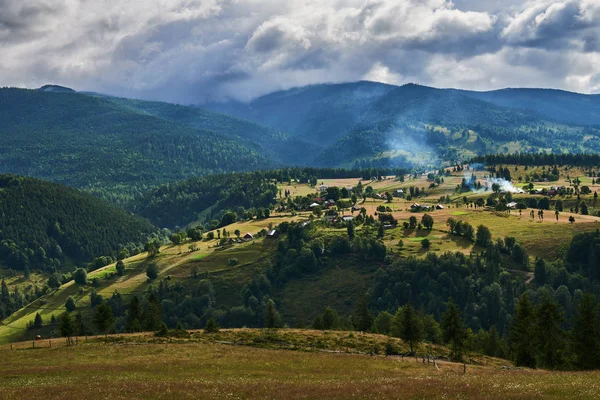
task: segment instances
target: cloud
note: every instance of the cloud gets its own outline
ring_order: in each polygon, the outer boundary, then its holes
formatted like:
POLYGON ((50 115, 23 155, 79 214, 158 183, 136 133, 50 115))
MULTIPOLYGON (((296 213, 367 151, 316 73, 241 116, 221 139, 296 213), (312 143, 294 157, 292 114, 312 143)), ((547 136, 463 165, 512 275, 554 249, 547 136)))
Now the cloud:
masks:
POLYGON ((502 32, 502 36, 508 44, 531 47, 551 49, 565 48, 569 49, 576 48, 586 52, 595 52, 599 50, 598 41, 600 34, 599 22, 600 18, 600 3, 596 0, 570 0, 566 1, 534 3, 528 8, 514 15, 509 23, 502 32))
POLYGON ((600 7, 598 0, 573 0, 557 2, 533 1, 520 6, 515 0, 503 9, 499 0, 488 8, 471 0, 328 0, 122 0, 0 0, 0 85, 35 87, 47 83, 56 83, 82 90, 94 90, 119 95, 187 103, 199 103, 230 98, 247 100, 271 91, 309 84, 370 79, 399 84, 407 82, 478 89, 535 85, 585 91, 598 91, 596 64, 600 43, 599 29, 600 7))

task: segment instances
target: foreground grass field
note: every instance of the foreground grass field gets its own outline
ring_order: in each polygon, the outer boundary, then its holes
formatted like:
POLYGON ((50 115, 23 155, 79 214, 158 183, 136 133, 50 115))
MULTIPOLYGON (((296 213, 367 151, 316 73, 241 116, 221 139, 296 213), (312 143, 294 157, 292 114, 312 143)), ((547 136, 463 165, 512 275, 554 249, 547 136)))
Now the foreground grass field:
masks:
POLYGON ((117 340, 107 343, 93 342, 71 347, 62 346, 24 350, 0 350, 0 399, 44 399, 67 398, 106 399, 181 399, 212 398, 247 399, 356 398, 360 399, 391 398, 421 399, 428 398, 463 399, 525 399, 538 398, 561 399, 568 398, 595 399, 600 397, 600 372, 553 372, 505 368, 498 365, 468 366, 464 374, 462 364, 440 363, 439 369, 415 359, 338 353, 279 350, 222 344, 207 341, 155 342, 128 340, 117 340))

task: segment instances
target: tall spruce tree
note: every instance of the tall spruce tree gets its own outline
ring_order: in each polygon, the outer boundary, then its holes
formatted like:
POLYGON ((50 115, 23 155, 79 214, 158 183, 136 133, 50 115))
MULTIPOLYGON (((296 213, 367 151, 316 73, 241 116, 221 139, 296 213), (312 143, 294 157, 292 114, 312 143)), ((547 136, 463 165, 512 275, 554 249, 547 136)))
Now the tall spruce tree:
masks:
POLYGON ((442 323, 441 325, 444 342, 451 345, 451 357, 456 360, 461 360, 467 337, 467 332, 460 312, 457 306, 451 298, 448 303, 448 306, 442 317, 442 323))
POLYGON ((94 322, 98 331, 102 333, 107 334, 112 327, 114 323, 114 319, 112 311, 110 307, 104 302, 103 302, 96 307, 96 312, 94 318, 94 322))
POLYGON ((535 312, 535 322, 533 332, 535 350, 537 362, 539 366, 550 369, 555 369, 563 365, 564 361, 565 339, 565 334, 561 327, 563 320, 563 314, 557 302, 549 295, 544 295, 535 312))
POLYGON ((400 316, 400 338, 409 344, 411 354, 414 353, 414 347, 423 340, 424 334, 424 329, 422 320, 416 312, 410 303, 402 307, 402 310, 400 316))
POLYGON ((366 296, 362 294, 357 305, 354 317, 354 325, 357 330, 364 332, 369 331, 373 323, 374 319, 373 315, 369 311, 366 296))
POLYGON ((596 369, 600 367, 600 321, 598 304, 594 295, 587 293, 582 296, 577 308, 577 313, 574 317, 572 335, 572 348, 575 358, 575 365, 581 369, 596 369))
POLYGON ((509 341, 513 362, 518 366, 535 367, 535 355, 532 338, 535 313, 534 307, 527 294, 523 294, 519 299, 516 306, 516 313, 510 326, 509 341))

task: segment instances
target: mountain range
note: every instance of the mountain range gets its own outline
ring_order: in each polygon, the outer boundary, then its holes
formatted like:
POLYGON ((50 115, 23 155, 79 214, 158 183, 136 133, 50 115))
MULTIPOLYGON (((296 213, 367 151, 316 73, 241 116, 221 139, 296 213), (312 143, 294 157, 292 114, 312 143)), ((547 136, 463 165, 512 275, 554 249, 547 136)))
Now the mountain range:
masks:
POLYGON ((295 165, 307 165, 325 167, 401 167, 444 161, 452 162, 487 153, 538 152, 600 152, 600 96, 541 89, 508 89, 486 92, 433 88, 411 84, 396 86, 364 81, 355 83, 314 85, 269 94, 247 103, 236 102, 184 105, 119 98, 93 93, 76 92, 66 87, 47 85, 37 90, 0 88, 0 172, 32 176, 85 189, 114 200, 136 196, 159 184, 220 172, 253 170, 295 165))

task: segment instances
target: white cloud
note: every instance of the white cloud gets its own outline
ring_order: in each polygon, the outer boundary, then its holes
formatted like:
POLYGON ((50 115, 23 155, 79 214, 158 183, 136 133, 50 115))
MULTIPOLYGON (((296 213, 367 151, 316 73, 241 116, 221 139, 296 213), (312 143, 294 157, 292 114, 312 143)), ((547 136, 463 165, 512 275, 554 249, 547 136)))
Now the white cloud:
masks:
POLYGON ((519 7, 512 0, 509 8, 498 10, 500 1, 488 10, 467 0, 453 2, 444 0, 132 0, 125 2, 119 0, 0 0, 0 85, 36 87, 46 83, 58 83, 79 89, 103 91, 115 94, 189 103, 232 97, 246 100, 270 91, 306 84, 372 79, 393 83, 411 81, 431 85, 486 89, 508 86, 539 86, 563 88, 588 92, 598 90, 596 61, 600 43, 599 35, 600 5, 599 0, 535 1, 519 7))

